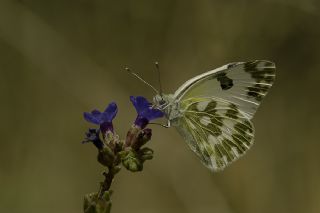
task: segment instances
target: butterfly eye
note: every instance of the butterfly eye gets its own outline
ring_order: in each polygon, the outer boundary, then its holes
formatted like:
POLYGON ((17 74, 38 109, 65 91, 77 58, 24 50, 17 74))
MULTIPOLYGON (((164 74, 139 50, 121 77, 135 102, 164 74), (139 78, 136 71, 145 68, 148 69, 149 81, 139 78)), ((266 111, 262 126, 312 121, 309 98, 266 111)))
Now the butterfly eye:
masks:
POLYGON ((160 105, 165 105, 166 103, 167 102, 163 99, 162 98, 159 102, 160 105))
POLYGON ((154 104, 157 108, 161 109, 165 106, 167 105, 167 101, 163 98, 164 97, 160 95, 156 95, 155 97, 154 95, 153 102, 154 100, 154 104))
POLYGON ((160 96, 160 100, 159 98, 158 102, 160 106, 166 105, 166 101, 163 99, 164 98, 160 96))

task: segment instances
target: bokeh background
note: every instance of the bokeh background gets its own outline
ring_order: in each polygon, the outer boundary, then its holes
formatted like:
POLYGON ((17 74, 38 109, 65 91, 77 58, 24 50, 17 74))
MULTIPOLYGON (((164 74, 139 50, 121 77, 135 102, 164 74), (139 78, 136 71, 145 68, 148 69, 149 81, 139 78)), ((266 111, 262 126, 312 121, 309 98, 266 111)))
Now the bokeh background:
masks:
POLYGON ((83 120, 82 113, 96 108, 102 109, 111 101, 117 101, 119 108, 119 113, 115 121, 116 130, 123 137, 136 116, 128 95, 142 95, 152 99, 153 92, 124 71, 124 67, 128 66, 153 84, 158 85, 153 62, 160 61, 163 86, 166 92, 172 92, 186 80, 198 74, 230 62, 263 59, 275 61, 277 65, 277 76, 275 84, 255 116, 256 138, 254 146, 245 156, 221 173, 212 173, 205 168, 188 148, 176 131, 155 126, 153 139, 150 145, 155 151, 155 158, 146 164, 143 172, 134 174, 123 170, 114 180, 113 213, 128 212, 151 213, 186 213, 201 212, 238 213, 301 212, 320 213, 320 143, 319 139, 320 27, 320 8, 317 0, 201 0, 197 1, 175 0, 139 0, 135 1, 83 0, 57 0, 53 1, 33 0, 0 0, 0 105, 1 125, 0 172, 0 212, 17 213, 55 213, 59 212, 74 213, 82 212, 83 195, 97 190, 103 169, 96 161, 96 148, 90 144, 81 145, 84 133, 90 125, 83 120))

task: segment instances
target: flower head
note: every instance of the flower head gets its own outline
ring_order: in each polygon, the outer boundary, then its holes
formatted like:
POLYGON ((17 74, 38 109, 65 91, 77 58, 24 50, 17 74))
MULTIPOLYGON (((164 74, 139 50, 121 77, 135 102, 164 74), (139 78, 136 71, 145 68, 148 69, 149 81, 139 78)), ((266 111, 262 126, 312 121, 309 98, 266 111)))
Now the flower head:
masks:
POLYGON ((104 134, 108 131, 109 131, 113 132, 113 128, 112 121, 116 115, 118 110, 117 107, 116 103, 112 102, 107 107, 104 112, 99 112, 101 111, 94 109, 91 113, 85 112, 84 113, 84 118, 89 122, 95 124, 100 125, 100 129, 104 134))
POLYGON ((130 96, 130 99, 134 106, 138 114, 138 115, 134 123, 142 129, 144 129, 148 123, 152 120, 163 117, 164 115, 162 111, 158 109, 153 108, 151 103, 147 101, 144 97, 140 96, 134 97, 135 96, 130 96))

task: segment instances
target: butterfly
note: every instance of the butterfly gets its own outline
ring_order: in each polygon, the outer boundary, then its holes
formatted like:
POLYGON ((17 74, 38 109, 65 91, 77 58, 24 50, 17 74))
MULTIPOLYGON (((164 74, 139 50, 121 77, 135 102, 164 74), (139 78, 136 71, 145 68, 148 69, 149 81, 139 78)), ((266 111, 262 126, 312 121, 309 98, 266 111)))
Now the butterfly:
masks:
POLYGON ((255 113, 261 102, 271 87, 275 79, 275 63, 264 60, 256 60, 254 61, 230 63, 192 78, 179 87, 174 94, 163 94, 162 90, 153 98, 154 106, 164 112, 168 122, 167 127, 174 126, 192 150, 206 167, 212 171, 220 171, 246 153, 252 145, 254 140, 254 127, 251 121, 255 113))

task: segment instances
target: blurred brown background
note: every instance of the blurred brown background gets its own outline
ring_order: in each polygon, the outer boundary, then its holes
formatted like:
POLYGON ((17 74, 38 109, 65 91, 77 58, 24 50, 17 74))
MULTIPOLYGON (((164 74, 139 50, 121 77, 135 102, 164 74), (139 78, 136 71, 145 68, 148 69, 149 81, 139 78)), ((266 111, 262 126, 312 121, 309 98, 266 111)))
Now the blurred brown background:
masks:
POLYGON ((129 66, 153 84, 157 84, 153 62, 158 60, 161 66, 162 80, 166 92, 172 92, 186 80, 198 74, 230 62, 257 59, 267 59, 277 62, 277 78, 275 84, 254 118, 256 133, 255 145, 246 155, 223 172, 212 174, 197 159, 174 129, 164 129, 154 126, 154 135, 151 146, 155 151, 155 158, 145 164, 145 172, 133 174, 123 169, 114 182, 113 213, 128 212, 151 213, 186 213, 204 212, 221 213, 320 212, 320 156, 319 125, 320 41, 319 5, 317 0, 254 0, 211 1, 207 0, 191 1, 150 0, 134 1, 84 0, 0 0, 0 88, 1 102, 0 197, 0 212, 17 213, 55 213, 59 212, 74 213, 82 212, 83 195, 97 190, 103 168, 96 161, 96 149, 92 144, 81 145, 84 133, 90 125, 83 120, 82 113, 96 108, 103 109, 112 99, 118 103, 119 113, 115 121, 118 133, 123 137, 135 117, 135 112, 129 101, 129 95, 141 95, 152 98, 152 91, 123 71, 125 66, 129 66))

